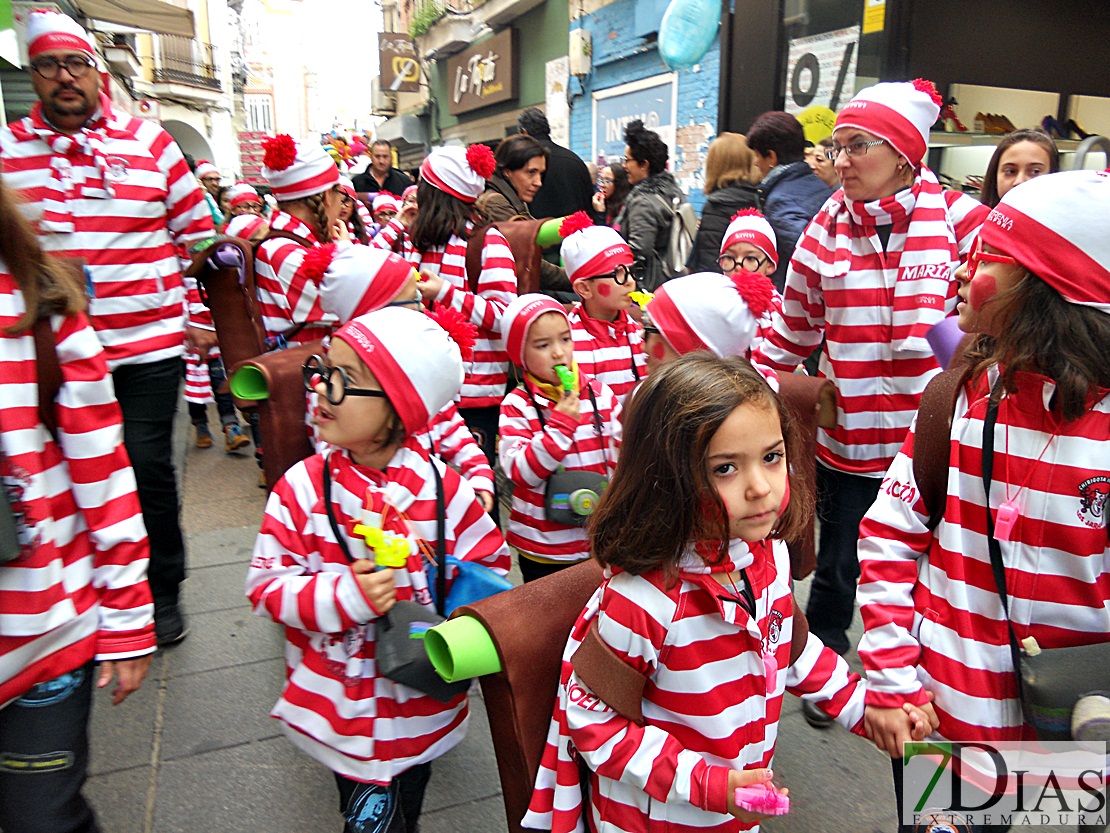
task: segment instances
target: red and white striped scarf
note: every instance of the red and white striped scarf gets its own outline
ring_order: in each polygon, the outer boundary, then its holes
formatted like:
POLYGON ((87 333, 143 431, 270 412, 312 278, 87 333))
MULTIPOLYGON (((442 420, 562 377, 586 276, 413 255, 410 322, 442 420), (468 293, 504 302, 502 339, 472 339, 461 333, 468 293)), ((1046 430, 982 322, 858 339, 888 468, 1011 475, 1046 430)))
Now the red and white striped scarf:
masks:
POLYGON ((959 264, 957 242, 941 187, 934 173, 923 165, 911 186, 879 200, 865 202, 845 200, 825 208, 833 222, 822 228, 813 227, 800 244, 818 255, 817 271, 824 277, 843 277, 845 268, 852 260, 852 225, 863 228, 869 233, 875 226, 892 225, 892 232, 885 256, 886 267, 897 269, 892 318, 893 329, 892 342, 896 350, 931 353, 931 348, 925 338, 929 330, 945 317, 945 304, 954 270, 959 264))

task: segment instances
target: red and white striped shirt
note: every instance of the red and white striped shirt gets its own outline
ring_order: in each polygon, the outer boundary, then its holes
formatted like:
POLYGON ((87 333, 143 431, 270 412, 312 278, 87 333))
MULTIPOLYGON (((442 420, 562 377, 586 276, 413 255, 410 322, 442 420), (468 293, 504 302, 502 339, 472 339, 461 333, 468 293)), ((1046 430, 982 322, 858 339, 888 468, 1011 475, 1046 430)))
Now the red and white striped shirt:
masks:
MULTIPOLYGON (((992 572, 987 539, 981 450, 987 393, 998 373, 992 369, 986 378, 965 389, 957 403, 952 428, 945 515, 933 533, 926 528, 927 514, 912 472, 913 430, 884 478, 878 497, 862 522, 859 546, 861 573, 858 596, 865 632, 858 650, 868 676, 867 704, 895 708, 904 702, 925 703, 926 691, 934 693, 940 736, 951 739, 1006 740, 1033 739, 1032 731, 1023 721, 1004 614, 992 572)), ((1026 373, 1017 375, 1018 392, 1004 397, 998 410, 990 503, 993 512, 1008 498, 1016 498, 1021 511, 1010 541, 999 541, 1014 629, 1019 641, 1032 634, 1043 649, 1110 641, 1110 546, 1107 527, 1110 482, 1110 389, 1093 396, 1088 412, 1078 420, 1058 425, 1046 406, 1055 388, 1048 378, 1026 373)))
MULTIPOLYGON (((906 223, 893 227, 887 252, 874 228, 852 221, 849 249, 832 252, 818 242, 835 236, 837 222, 830 209, 844 211, 842 190, 836 193, 804 230, 788 269, 781 313, 775 313, 773 328, 754 352, 753 360, 782 371, 792 371, 825 339, 825 347, 820 360, 819 375, 835 382, 838 394, 837 426, 833 430, 818 429, 818 459, 832 468, 864 476, 881 477, 900 448, 925 386, 940 369, 932 353, 901 350, 894 345, 895 317, 895 290, 901 246, 905 239, 906 223), (821 277, 832 262, 838 267, 836 278, 821 277)), ((951 226, 961 259, 966 256, 988 210, 967 195, 945 192, 947 223, 951 226)), ((947 313, 954 312, 956 285, 952 279, 945 303, 947 313)))
POLYGON ((105 349, 109 368, 124 364, 149 363, 183 355, 182 278, 180 256, 192 245, 214 235, 212 220, 200 188, 172 137, 156 123, 116 112, 102 96, 102 111, 89 126, 102 152, 103 175, 93 154, 76 144, 68 155, 53 154, 47 138, 60 136, 41 117, 38 103, 31 115, 0 130, 0 146, 5 184, 21 193, 25 215, 37 225, 44 214, 44 201, 60 187, 66 211, 72 216, 73 232, 50 232, 40 228, 40 242, 47 251, 84 260, 91 276, 89 317, 105 349), (111 192, 94 184, 110 183, 111 192))
POLYGON ((579 301, 568 313, 572 332, 574 356, 581 372, 606 384, 614 393, 619 403, 623 406, 627 396, 638 381, 646 376, 646 354, 643 347, 643 330, 627 311, 622 311, 614 322, 590 318, 579 301))
MULTIPOLYGON (((256 613, 285 625, 287 679, 282 695, 271 712, 294 745, 338 774, 360 781, 384 784, 416 764, 432 760, 457 744, 465 734, 468 715, 465 694, 446 705, 378 674, 375 658, 377 616, 358 584, 332 532, 322 497, 325 457, 316 454, 287 470, 270 495, 247 579, 247 592, 256 613)), ((408 516, 412 534, 436 547, 436 483, 429 466, 440 468, 444 491, 446 526, 445 553, 461 560, 479 561, 505 575, 510 567, 510 553, 494 523, 456 472, 427 457, 411 437, 382 471, 356 465, 341 448, 331 452, 332 503, 339 529, 349 532, 353 523, 363 522, 366 497, 382 499, 408 516)), ((398 600, 414 600, 434 610, 421 554, 416 550, 394 575, 398 600)), ((374 558, 362 538, 349 534, 348 542, 353 558, 374 558)))
POLYGON ((545 518, 544 499, 548 478, 560 467, 569 471, 591 471, 611 476, 615 468, 621 439, 620 406, 611 389, 580 372, 580 408, 578 421, 554 409, 554 402, 538 391, 519 387, 510 392, 502 402, 499 423, 499 464, 513 484, 512 506, 506 537, 509 544, 541 561, 556 562, 577 562, 589 557, 589 542, 584 528, 565 526, 545 518), (597 420, 587 386, 596 400, 597 420), (541 422, 537 407, 541 409, 545 426, 541 422))
MULTIPOLYGON (((58 442, 40 422, 35 341, 31 332, 18 336, 0 333, 0 479, 11 503, 24 553, 14 561, 0 565, 0 709, 38 684, 94 660, 122 660, 154 652, 153 607, 147 580, 148 546, 131 466, 123 445, 122 418, 99 340, 83 315, 51 318, 62 379, 55 406, 58 442)), ((24 300, 7 268, 0 262, 0 329, 12 325, 25 311, 24 300)))
POLYGON ((525 827, 567 833, 587 830, 580 816, 581 792, 565 734, 589 767, 591 831, 717 831, 723 833, 755 829, 726 814, 728 771, 772 766, 783 696, 786 690, 816 703, 845 726, 857 731, 863 715, 863 684, 840 657, 810 634, 801 656, 790 665, 794 620, 787 548, 779 541, 756 545, 757 559, 745 543, 735 539, 729 546, 736 570, 746 569, 756 606, 753 617, 737 594, 717 581, 692 552, 684 557, 677 582, 671 584, 660 569, 635 576, 621 571, 604 581, 574 626, 564 655, 562 682, 525 827), (621 660, 647 678, 641 707, 645 725, 638 726, 599 699, 573 671, 570 661, 594 620, 601 638, 621 660), (781 669, 770 686, 763 659, 766 651, 781 669))
POLYGON ((494 493, 494 471, 454 403, 450 403, 434 416, 425 430, 429 437, 433 451, 443 461, 456 468, 475 492, 494 493))
MULTIPOLYGON (((263 325, 268 336, 279 336, 301 322, 309 322, 289 339, 291 344, 306 343, 322 338, 339 322, 335 315, 325 312, 321 305, 318 283, 310 278, 302 268, 308 248, 288 238, 276 237, 264 241, 258 248, 254 259, 255 279, 263 325)), ((270 219, 271 230, 289 232, 305 239, 315 248, 321 245, 310 227, 298 218, 279 210, 270 219)))

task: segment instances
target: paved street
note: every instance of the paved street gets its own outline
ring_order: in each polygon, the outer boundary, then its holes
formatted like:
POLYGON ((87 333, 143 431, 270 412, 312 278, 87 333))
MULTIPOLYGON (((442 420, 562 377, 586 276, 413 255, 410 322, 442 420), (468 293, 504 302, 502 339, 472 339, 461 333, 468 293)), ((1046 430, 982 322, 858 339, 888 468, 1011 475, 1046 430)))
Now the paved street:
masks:
MULTIPOLYGON (((183 643, 157 655, 143 690, 113 709, 108 692, 98 692, 92 727, 92 774, 86 790, 99 812, 105 833, 341 833, 337 793, 330 773, 289 746, 268 713, 279 693, 283 672, 279 628, 251 614, 243 593, 245 573, 264 502, 253 457, 229 457, 219 444, 205 451, 192 448, 191 428, 180 409, 177 436, 179 473, 183 478, 183 521, 188 537, 190 571, 183 598, 192 632, 183 643)), ((771 832, 806 831, 825 833, 891 833, 895 828, 888 760, 870 745, 838 728, 818 733, 804 722, 797 699, 787 696, 775 766, 779 781, 792 790, 792 813, 764 827, 771 832)), ((422 833, 497 833, 505 830, 503 803, 481 695, 473 697, 470 732, 465 742, 435 763, 421 825, 422 833)))

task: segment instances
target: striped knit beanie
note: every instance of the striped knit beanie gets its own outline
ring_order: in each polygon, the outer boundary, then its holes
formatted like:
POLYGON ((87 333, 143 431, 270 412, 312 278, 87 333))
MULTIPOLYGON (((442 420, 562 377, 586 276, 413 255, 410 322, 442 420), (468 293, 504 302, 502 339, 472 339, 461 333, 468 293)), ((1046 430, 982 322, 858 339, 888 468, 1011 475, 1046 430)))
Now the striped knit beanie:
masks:
POLYGON ((501 328, 505 343, 505 347, 508 358, 515 364, 526 369, 523 359, 524 349, 527 342, 528 331, 532 325, 540 316, 549 312, 555 312, 561 315, 569 324, 566 309, 552 297, 536 293, 529 293, 515 298, 508 306, 502 315, 501 328))
POLYGON ((320 302, 325 312, 336 315, 340 322, 345 322, 385 306, 394 300, 414 271, 413 265, 399 255, 387 250, 346 243, 321 249, 335 255, 325 267, 319 282, 320 302))
POLYGON ((339 182, 339 170, 333 160, 317 142, 297 142, 285 133, 263 140, 264 153, 262 174, 269 184, 276 199, 283 202, 300 199, 329 191, 339 182))
POLYGON ((28 17, 27 28, 28 57, 32 59, 43 52, 53 50, 69 50, 83 52, 94 57, 96 53, 91 39, 88 34, 78 23, 68 16, 51 10, 39 9, 31 12, 28 17))
POLYGON ((568 277, 572 284, 579 280, 613 272, 618 265, 632 266, 634 259, 631 248, 615 229, 607 226, 592 226, 572 233, 561 243, 561 255, 568 277))
POLYGON ((749 243, 758 248, 777 268, 778 262, 777 239, 774 231, 764 215, 755 209, 744 209, 736 213, 732 218, 722 239, 720 254, 724 254, 731 246, 741 242, 749 243))
POLYGON ((682 355, 699 350, 709 350, 719 357, 746 356, 758 331, 758 321, 771 307, 773 287, 768 278, 761 274, 739 270, 732 275, 705 272, 676 278, 666 282, 655 292, 645 311, 652 324, 676 352, 682 355))
POLYGON ((861 90, 837 115, 834 131, 850 127, 866 131, 886 141, 915 167, 922 162, 927 148, 929 132, 939 115, 942 99, 931 81, 917 79, 912 82, 883 82, 861 90))
POLYGON ((492 152, 487 145, 475 144, 464 149, 459 147, 442 147, 434 149, 425 159, 420 168, 420 176, 438 189, 467 203, 474 203, 484 191, 488 180, 496 168, 496 163, 492 152))
POLYGON ((250 184, 243 182, 236 182, 229 188, 228 195, 228 200, 229 204, 232 208, 249 203, 262 203, 262 198, 254 188, 250 184))

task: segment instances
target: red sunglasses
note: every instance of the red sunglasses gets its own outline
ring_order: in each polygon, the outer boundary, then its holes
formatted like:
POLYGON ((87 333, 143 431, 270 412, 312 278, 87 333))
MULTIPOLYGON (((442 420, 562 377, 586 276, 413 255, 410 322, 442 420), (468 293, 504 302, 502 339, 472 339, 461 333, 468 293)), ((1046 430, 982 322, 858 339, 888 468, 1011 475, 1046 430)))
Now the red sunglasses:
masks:
POLYGON ((1018 261, 1014 258, 1006 255, 989 253, 983 251, 981 238, 977 237, 968 256, 967 265, 967 280, 972 280, 981 262, 998 263, 1014 265, 1018 265, 1018 261))

